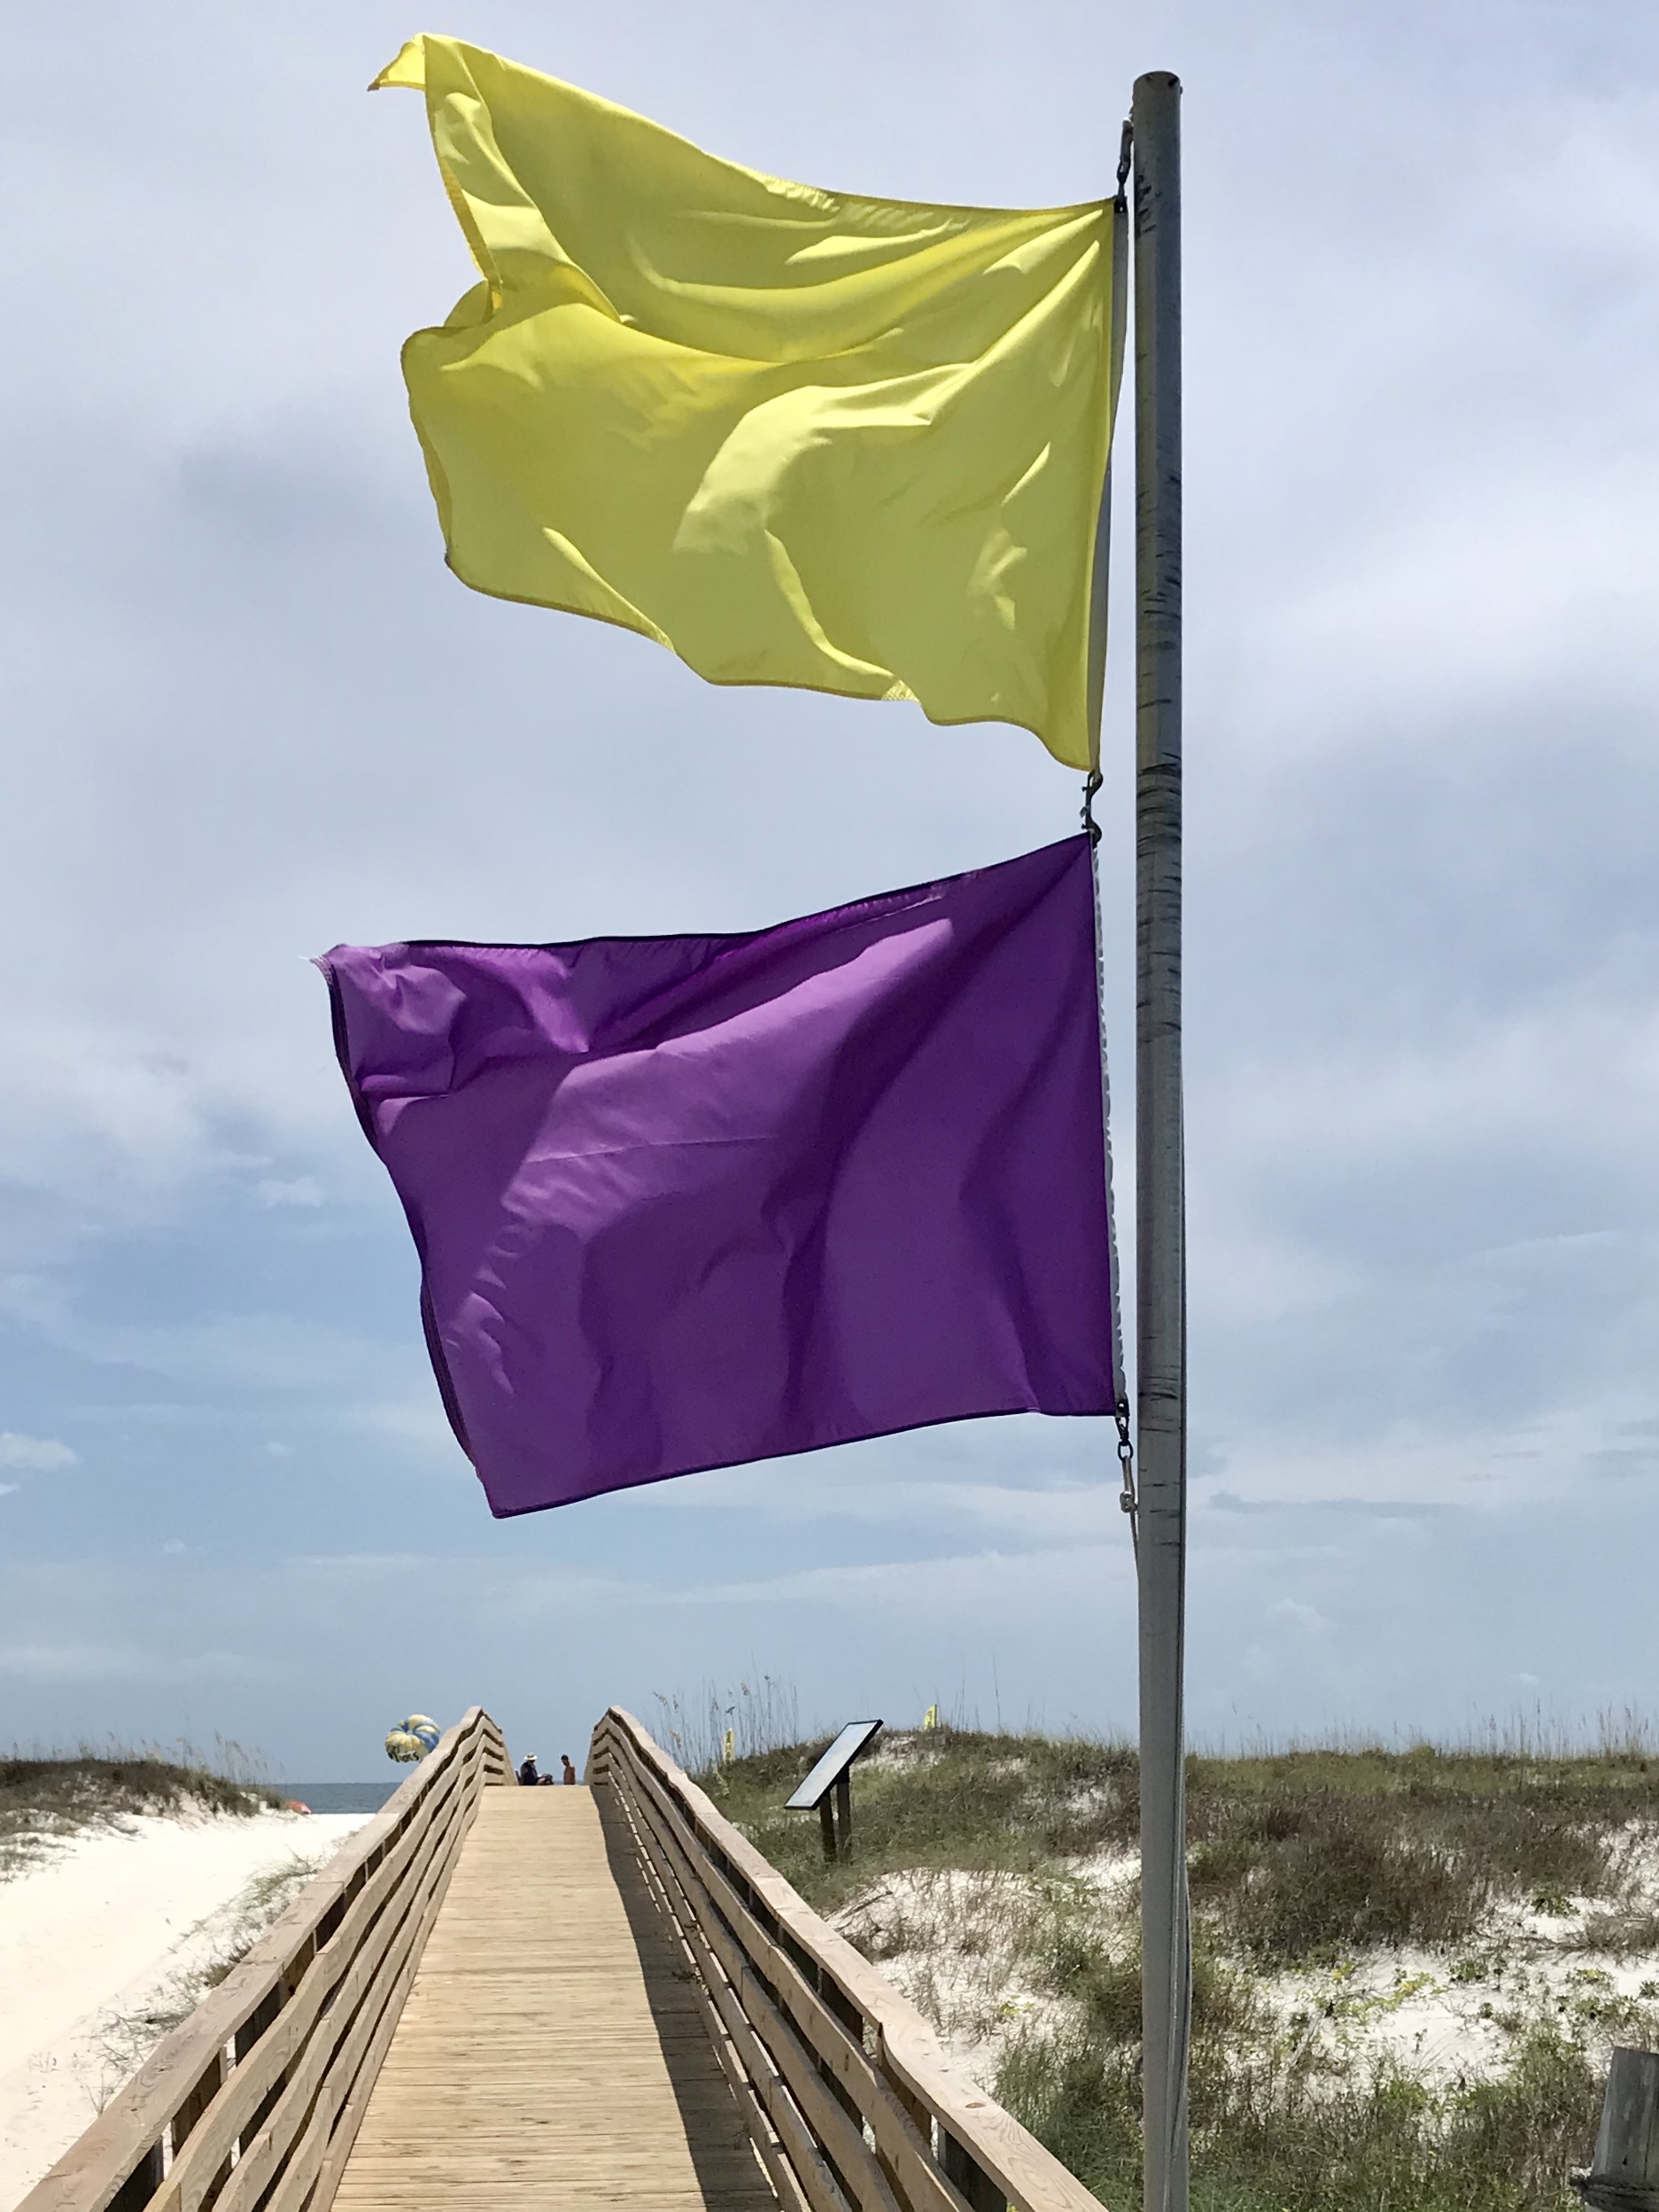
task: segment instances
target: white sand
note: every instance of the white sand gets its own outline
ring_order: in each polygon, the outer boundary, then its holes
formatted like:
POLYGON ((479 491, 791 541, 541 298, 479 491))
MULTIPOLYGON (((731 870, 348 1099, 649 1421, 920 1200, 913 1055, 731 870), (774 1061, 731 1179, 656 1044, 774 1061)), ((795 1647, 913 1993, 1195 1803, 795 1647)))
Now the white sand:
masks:
MULTIPOLYGON (((1581 1898, 1556 1916, 1515 1903, 1493 1906, 1479 1938, 1459 1953, 1410 1949, 1367 1951, 1337 1967, 1307 1967, 1259 1977, 1254 1987, 1267 2007, 1272 2047, 1284 2059, 1314 2048, 1349 2078, 1384 2061, 1436 2088, 1492 2078, 1512 2061, 1516 2034, 1547 2021, 1585 2030, 1604 2061, 1598 2013, 1613 1998, 1659 2002, 1659 1953, 1615 1956, 1590 1949, 1583 1929, 1596 1903, 1581 1898)), ((1009 2044, 1026 2026, 1056 2029, 1073 2020, 1073 2007, 1029 1979, 1033 1964, 1022 1939, 1045 1882, 1017 1873, 931 1868, 888 1874, 833 1918, 858 1945, 872 1945, 880 1969, 934 2025, 952 2061, 988 2090, 1009 2044)), ((1120 1852, 1072 1864, 1072 1906, 1094 1891, 1101 1929, 1131 1945, 1136 1855, 1120 1852)), ((1659 1897, 1659 1866, 1651 1853, 1631 1859, 1643 1903, 1659 1897)))
POLYGON ((255 1878, 301 1859, 318 1865, 370 1815, 306 1816, 275 1812, 249 1817, 134 1818, 120 1832, 97 1831, 70 1839, 35 1869, 0 1883, 0 2212, 14 2207, 87 2126, 136 2064, 134 2035, 112 2036, 116 2022, 135 2021, 174 1993, 178 1980, 224 1954, 243 1893, 255 1878))

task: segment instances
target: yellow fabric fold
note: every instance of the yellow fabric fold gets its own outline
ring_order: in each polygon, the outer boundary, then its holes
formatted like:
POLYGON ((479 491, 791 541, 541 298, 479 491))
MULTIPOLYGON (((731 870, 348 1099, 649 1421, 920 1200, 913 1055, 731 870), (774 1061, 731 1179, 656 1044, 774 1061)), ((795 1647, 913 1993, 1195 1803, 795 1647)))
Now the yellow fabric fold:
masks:
POLYGON ((423 89, 440 174, 483 277, 440 327, 415 333, 402 364, 453 568, 474 589, 616 622, 669 646, 709 681, 787 684, 866 698, 913 697, 935 723, 999 719, 1032 730, 1062 762, 1090 766, 1086 638, 1097 517, 1114 408, 1112 205, 1012 212, 866 199, 784 182, 715 159, 630 112, 470 45, 431 35, 413 39, 376 83, 423 89))

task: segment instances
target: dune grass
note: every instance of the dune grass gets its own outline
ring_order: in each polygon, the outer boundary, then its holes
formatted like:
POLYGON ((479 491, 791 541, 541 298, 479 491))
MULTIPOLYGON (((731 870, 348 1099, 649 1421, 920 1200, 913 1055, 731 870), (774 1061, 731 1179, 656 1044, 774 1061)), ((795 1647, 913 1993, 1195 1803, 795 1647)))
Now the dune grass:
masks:
MULTIPOLYGON (((1508 1745, 1315 1748, 1189 1761, 1190 1873, 1194 1910, 1193 2158, 1195 2212, 1567 2212, 1569 2169, 1588 2162, 1608 2047, 1616 2039, 1659 2048, 1659 1977, 1620 1998, 1607 1971, 1561 1966, 1574 1950, 1637 1961, 1659 1949, 1652 1876, 1659 1845, 1659 1752, 1637 1732, 1591 1752, 1508 1745), (1339 1990, 1358 1964, 1429 1955, 1443 1987, 1492 1976, 1503 2062, 1448 2077, 1358 2032, 1326 2033, 1337 1997, 1286 2016, 1284 1987, 1339 1990), (1555 1977, 1500 1975, 1536 1916, 1550 1914, 1555 1977)), ((988 2084, 1110 2207, 1139 2200, 1139 1999, 1134 1868, 1138 1830, 1137 1760, 1125 1744, 946 1729, 891 1736, 855 1771, 853 1852, 826 1867, 815 1816, 784 1814, 780 1803, 823 1744, 801 1743, 710 1767, 702 1777, 718 1804, 800 1890, 878 1962, 900 1961, 910 1991, 942 2030, 979 2049, 988 2084)), ((1385 2011, 1430 1977, 1400 1968, 1371 2011, 1385 2011)))
MULTIPOLYGON (((1402 2070, 1382 2069, 1335 2079, 1282 2069, 1232 2042, 1195 2037, 1192 2082, 1192 2200, 1198 2212, 1564 2212, 1579 2202, 1566 2182, 1570 2169, 1586 2164, 1601 2102, 1601 2075, 1581 2039, 1541 2023, 1500 2078, 1437 2093, 1402 2070)), ((1109 2207, 1139 2202, 1139 2097, 1133 2047, 1073 2034, 1064 2040, 1032 2034, 1012 2046, 993 2084, 994 2092, 1109 2207)))
POLYGON ((0 1756, 0 1880, 28 1868, 58 1841, 90 1828, 119 1826, 132 1816, 195 1812, 243 1817, 281 1805, 281 1795, 250 1777, 248 1759, 235 1744, 221 1744, 213 1764, 181 1745, 183 1756, 174 1760, 156 1751, 112 1746, 66 1753, 0 1756))
MULTIPOLYGON (((1627 1895, 1633 1847, 1642 1831, 1659 1829, 1659 1755, 1634 1749, 1556 1759, 1418 1746, 1404 1751, 1314 1749, 1233 1759, 1192 1757, 1188 1765, 1190 1876, 1195 1908, 1232 1945, 1262 1963, 1332 1956, 1370 1945, 1452 1945, 1471 1938, 1500 1897, 1523 1897, 1545 1911, 1575 1898, 1605 1899, 1614 1913, 1627 1895)), ((824 1744, 806 1742, 709 1769, 702 1778, 723 1808, 818 1908, 834 1908, 885 1871, 919 1867, 1037 1869, 1135 1849, 1138 1835, 1138 1768, 1134 1749, 1120 1744, 940 1729, 927 1736, 894 1735, 855 1770, 855 1828, 851 1857, 832 1868, 823 1862, 815 1816, 784 1814, 780 1802, 824 1744)), ((1654 1915, 1635 1913, 1630 1925, 1643 1941, 1654 1915)))
POLYGON ((314 1856, 298 1851, 284 1860, 253 1876, 232 1900, 201 1924, 213 1937, 210 1955, 195 1966, 173 1975, 151 1993, 139 2012, 110 2015, 98 2029, 99 2107, 128 2079, 165 2036, 179 2026, 244 1959, 317 1872, 327 1852, 314 1856))

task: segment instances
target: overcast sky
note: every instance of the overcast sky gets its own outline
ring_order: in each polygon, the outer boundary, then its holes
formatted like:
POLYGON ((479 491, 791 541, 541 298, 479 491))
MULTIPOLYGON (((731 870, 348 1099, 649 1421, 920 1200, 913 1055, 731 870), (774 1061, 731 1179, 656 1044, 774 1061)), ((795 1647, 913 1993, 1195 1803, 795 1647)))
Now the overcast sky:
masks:
MULTIPOLYGON (((1659 13, 1631 4, 857 0, 811 12, 748 0, 578 9, 480 0, 428 23, 378 1, 135 9, 92 0, 19 22, 4 140, 7 788, 0 853, 6 961, 0 1152, 0 1739, 236 1737, 290 1779, 374 1775, 392 1721, 488 1704, 518 1750, 579 1752, 601 1707, 770 1674, 826 1725, 864 1711, 1122 1728, 1134 1717, 1133 1584, 1108 1436, 1091 1422, 970 1424, 496 1523, 446 1429, 422 1349, 407 1232, 334 1068, 317 953, 336 942, 745 928, 1066 835, 1078 785, 1020 731, 930 729, 912 708, 710 688, 640 638, 470 595, 446 571, 399 381, 398 346, 471 281, 415 97, 363 89, 414 29, 446 29, 587 86, 765 172, 877 194, 996 204, 1064 204, 1106 191, 1134 74, 1169 66, 1186 85, 1190 1172, 1192 1302, 1191 1717, 1208 1739, 1330 1729, 1445 1731, 1535 1708, 1566 1719, 1655 1701, 1659 1433, 1659 13)), ((1108 706, 1105 842, 1117 1089, 1130 1095, 1130 737, 1120 659, 1108 706)))

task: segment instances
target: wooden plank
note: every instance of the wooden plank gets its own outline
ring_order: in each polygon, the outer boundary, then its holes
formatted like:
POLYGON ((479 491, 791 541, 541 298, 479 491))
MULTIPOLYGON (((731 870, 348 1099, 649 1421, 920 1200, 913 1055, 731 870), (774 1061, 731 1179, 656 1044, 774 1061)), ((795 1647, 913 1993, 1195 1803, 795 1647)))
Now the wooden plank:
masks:
POLYGON ((950 2069, 921 2018, 807 1907, 630 1717, 613 1708, 596 1730, 587 1767, 612 1813, 609 1843, 589 1791, 519 1791, 496 1725, 475 1708, 184 2028, 176 2034, 19 2212, 112 2212, 151 2193, 169 2119, 176 2154, 152 2212, 204 2212, 221 2189, 224 2211, 384 2212, 846 2212, 849 2190, 858 2212, 968 2212, 931 2154, 933 2125, 987 2204, 1012 2198, 1019 2212, 1099 2212, 1092 2200, 1011 2119, 950 2069), (241 2057, 227 2077, 219 2055, 232 2038, 241 2057))
POLYGON ((844 2212, 847 2206, 862 2212, 857 2198, 843 2186, 820 2130, 814 2125, 813 2104, 803 2105, 741 2006, 694 1922, 690 1926, 690 1941, 703 1982, 759 2101, 814 2212, 844 2212))
POLYGON ((966 2212, 962 2200, 932 2162, 927 2136, 864 2055, 846 2028, 806 1981, 793 1959, 775 1944, 682 1823, 676 1823, 677 1839, 690 1859, 689 1873, 702 1891, 703 1904, 691 1900, 717 1948, 728 1941, 726 1928, 734 1930, 760 1983, 762 1995, 771 1994, 782 2004, 810 2058, 823 2060, 849 2104, 872 2127, 878 2154, 898 2170, 885 2177, 902 2196, 933 2212, 966 2212))
POLYGON ((620 1756, 623 1746, 672 1794, 698 1840, 719 1852, 794 1940, 800 1944, 877 2030, 877 2064, 920 2100, 1021 2212, 1100 2212, 1099 2202, 1023 2128, 947 2060, 927 2024, 847 1942, 818 1916, 628 1713, 612 1706, 595 1733, 596 1744, 611 1736, 607 1757, 620 1756))
MULTIPOLYGON (((682 1923, 705 1988, 747 2076, 759 2106, 783 2147, 796 2184, 814 2212, 844 2212, 848 2199, 814 2131, 811 2116, 804 2110, 730 1988, 687 1906, 682 1923)), ((650 1838, 640 1832, 640 1846, 653 1856, 660 1878, 672 1880, 650 1838)))
POLYGON ((366 2001, 348 2044, 324 2084, 289 2162, 269 2198, 266 2212, 294 2212, 309 2202, 314 2212, 326 2212, 353 2143, 380 2068, 395 2031, 431 1929, 444 1900, 458 1853, 448 1853, 438 1868, 430 1893, 390 1966, 393 1978, 379 2000, 366 2001))
MULTIPOLYGON (((756 2039, 861 2212, 900 2212, 900 2207, 859 2127, 828 2091, 812 2059, 754 1972, 753 1965, 714 1913, 697 1909, 695 1896, 686 1889, 697 1877, 682 1857, 673 1870, 684 1896, 690 1937, 729 2032, 746 2061, 756 2039), (733 2026, 734 2018, 743 2023, 742 2031, 733 2026)), ((648 1850, 670 1851, 673 1845, 648 1823, 641 1831, 648 1850)))
POLYGON ((394 1934, 407 1904, 401 1892, 407 1881, 420 1882, 434 1852, 454 1849, 466 1820, 466 1777, 459 1772, 424 1798, 418 1815, 388 1849, 348 1905, 313 1969, 290 2002, 231 2074, 175 2166, 154 2212, 198 2212, 215 2164, 243 2137, 267 2122, 256 2116, 279 2076, 299 2055, 325 2007, 329 2008, 330 2028, 337 2033, 344 2023, 332 2017, 341 1984, 365 1948, 376 1960, 394 1934))
MULTIPOLYGON (((420 1943, 430 1928, 455 1858, 461 1823, 458 1811, 454 1821, 428 1831, 425 1849, 411 1868, 409 1882, 400 1886, 397 1910, 384 1911, 337 1985, 324 2030, 312 2038, 290 2075, 274 2110, 250 2140, 243 2141, 237 2166, 218 2200, 221 2212, 238 2212, 257 2202, 300 2136, 313 2132, 322 2117, 325 2144, 336 2112, 352 2085, 360 2062, 407 1962, 418 1958, 420 1943)), ((187 2197, 182 2212, 195 2212, 187 2197)))
MULTIPOLYGON (((318 2052, 306 2053, 312 2075, 326 2061, 349 2015, 337 2009, 349 1988, 353 2004, 398 1930, 406 1905, 399 1893, 407 1881, 419 1886, 435 1853, 454 1852, 466 1821, 459 1778, 451 1789, 427 1798, 421 1821, 411 1823, 359 1892, 297 1993, 244 2061, 235 2069, 174 2165, 154 2212, 198 2212, 213 2173, 245 2129, 278 2075, 302 2054, 326 2005, 329 2024, 318 2052)), ((260 2124, 258 2139, 270 2139, 275 2114, 260 2124)), ((234 2203, 244 2185, 229 2193, 228 2203, 234 2203)))
MULTIPOLYGON (((885 2181, 914 2212, 969 2212, 964 2200, 932 2160, 929 2135, 802 1976, 794 1960, 775 1944, 683 1823, 675 1823, 677 1841, 688 1858, 684 1878, 698 1884, 703 1902, 694 1894, 689 1900, 747 2008, 753 1985, 762 2002, 775 2001, 786 2011, 797 2035, 786 2039, 811 2060, 821 2059, 874 2135, 877 2162, 886 2162, 885 2181), (729 1953, 733 1935, 742 1946, 751 1974, 747 1976, 729 1953)), ((795 2074, 776 2040, 766 2038, 775 2061, 794 2085, 795 2074)), ((658 1819, 669 1818, 659 1800, 658 1819)))
POLYGON ((222 2046, 215 2051, 198 2082, 174 2112, 172 2125, 173 2151, 175 2156, 191 2131, 222 2087, 226 2075, 225 2053, 222 2046))
MULTIPOLYGON (((19 2207, 17 2212, 105 2212, 125 2179, 162 2139, 175 2115, 186 2115, 182 2154, 161 2186, 160 2200, 172 2202, 174 2176, 202 2139, 218 2099, 226 2097, 244 2069, 238 2065, 205 2108, 198 2093, 226 2045, 244 2036, 251 2022, 283 1986, 288 1968, 321 1922, 344 1901, 368 1858, 381 1851, 403 1821, 418 1818, 422 1800, 440 1785, 447 1794, 453 1771, 467 1764, 482 1736, 500 1733, 478 1708, 472 1709, 396 1794, 384 1811, 342 1847, 228 1978, 158 2049, 19 2207)), ((256 2043, 244 2062, 252 2070, 237 2089, 238 2099, 265 2071, 253 2064, 256 2043)), ((266 2076, 249 2109, 254 2109, 279 2066, 266 2076)))
POLYGON ((705 2026, 701 1998, 656 1903, 644 1889, 631 1854, 616 1868, 588 1790, 485 1789, 339 2181, 332 2212, 776 2212, 777 2203, 705 2026))
MULTIPOLYGON (((810 2212, 808 2201, 780 2140, 771 2122, 710 1995, 705 1976, 699 1970, 692 1984, 707 2034, 740 2106, 750 2139, 771 2184, 781 2212, 810 2212)), ((665 1916, 678 1916, 647 1858, 636 1844, 636 1854, 649 1883, 654 1900, 665 1916)), ((609 1792, 598 1802, 601 1824, 609 1820, 628 1822, 628 1816, 618 1792, 609 1792), (614 1800, 615 1810, 608 1812, 607 1806, 614 1800)), ((694 1967, 695 1959, 687 1944, 683 1944, 683 1954, 694 1967)))

